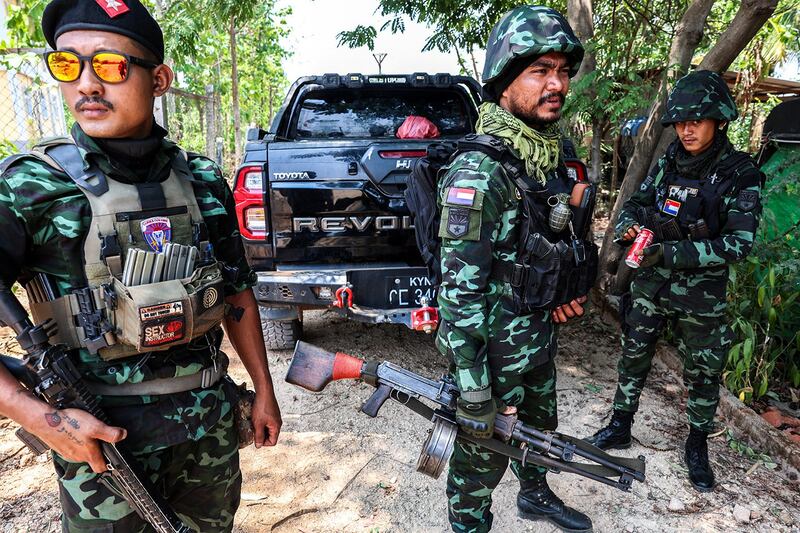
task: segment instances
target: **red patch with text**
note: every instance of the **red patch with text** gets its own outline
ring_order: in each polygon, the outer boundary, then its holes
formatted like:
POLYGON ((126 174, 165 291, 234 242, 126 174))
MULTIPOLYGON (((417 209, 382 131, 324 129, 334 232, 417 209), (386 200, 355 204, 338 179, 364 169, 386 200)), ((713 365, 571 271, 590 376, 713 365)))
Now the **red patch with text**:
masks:
POLYGON ((184 338, 186 332, 185 323, 185 318, 181 316, 164 320, 152 321, 147 321, 142 324, 143 330, 142 347, 153 347, 178 341, 184 338))

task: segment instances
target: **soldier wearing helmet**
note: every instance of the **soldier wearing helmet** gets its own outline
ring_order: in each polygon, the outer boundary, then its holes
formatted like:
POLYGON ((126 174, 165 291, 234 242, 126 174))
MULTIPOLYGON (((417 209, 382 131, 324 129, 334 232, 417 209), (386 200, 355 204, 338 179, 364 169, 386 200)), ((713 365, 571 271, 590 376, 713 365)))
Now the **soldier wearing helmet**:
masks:
POLYGON ((707 437, 714 428, 714 415, 718 404, 720 379, 732 340, 726 317, 726 290, 730 264, 745 258, 751 250, 761 211, 759 199, 762 175, 749 155, 734 149, 726 136, 728 123, 738 117, 736 106, 725 82, 716 72, 696 71, 680 79, 669 96, 662 124, 673 125, 678 136, 646 177, 639 190, 624 205, 616 225, 617 238, 630 242, 644 226, 655 233, 654 243, 643 250, 642 262, 631 287, 623 313, 622 357, 619 362, 619 379, 610 423, 587 440, 602 449, 625 448, 631 446, 631 427, 660 333, 670 322, 684 363, 684 375, 689 391, 687 406, 689 429, 684 456, 691 484, 700 492, 711 491, 716 483, 708 458, 707 437))
MULTIPOLYGON (((531 251, 520 244, 530 241, 521 236, 533 223, 536 233, 556 242, 560 232, 534 225, 547 220, 548 206, 529 201, 540 213, 533 217, 526 204, 533 190, 546 200, 560 191, 570 192, 563 160, 562 138, 557 125, 572 76, 576 73, 583 56, 583 47, 562 15, 544 6, 521 6, 505 14, 490 33, 483 76, 488 100, 481 107, 476 130, 511 154, 523 182, 515 181, 504 162, 480 150, 461 152, 442 169, 437 198, 442 215, 440 228, 442 280, 438 300, 442 319, 436 346, 451 362, 451 372, 460 391, 456 418, 462 430, 479 437, 491 436, 497 411, 515 408, 521 421, 546 431, 557 428, 555 356, 557 324, 583 314, 584 292, 557 301, 566 303, 535 308, 520 306, 517 287, 507 274, 520 263, 520 256, 531 251)), ((491 494, 508 467, 508 458, 475 445, 457 441, 451 458, 447 485, 449 521, 455 532, 486 532, 492 527, 491 494)), ((545 468, 512 462, 511 467, 521 486, 517 501, 520 517, 533 520, 545 520, 570 531, 591 531, 591 519, 566 505, 547 487, 545 468)))

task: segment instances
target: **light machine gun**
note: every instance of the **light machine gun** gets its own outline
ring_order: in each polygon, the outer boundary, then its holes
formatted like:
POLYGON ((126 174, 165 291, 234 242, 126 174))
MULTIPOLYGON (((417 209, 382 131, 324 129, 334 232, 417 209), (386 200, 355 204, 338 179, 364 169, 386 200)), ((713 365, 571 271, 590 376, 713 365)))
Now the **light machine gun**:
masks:
POLYGON ((380 363, 362 360, 343 353, 331 353, 302 341, 298 343, 285 381, 313 392, 321 392, 330 381, 345 379, 356 379, 364 381, 377 389, 363 405, 361 411, 374 418, 387 399, 392 398, 434 423, 417 461, 417 471, 435 478, 439 477, 448 461, 457 438, 474 443, 524 463, 542 466, 556 473, 564 472, 576 474, 627 491, 634 480, 642 482, 645 478, 644 457, 626 458, 613 456, 577 438, 553 432, 543 432, 527 426, 518 420, 516 414, 498 414, 495 420, 495 437, 490 439, 478 439, 460 430, 455 420, 455 413, 458 388, 448 375, 437 381, 431 380, 388 362, 380 363), (575 462, 576 455, 592 463, 575 462), (432 401, 436 407, 429 407, 422 399, 432 401))
MULTIPOLYGON (((14 295, 7 289, 0 289, 0 325, 10 326, 17 335, 17 340, 27 354, 22 360, 0 355, 0 363, 30 391, 55 409, 76 408, 86 411, 105 424, 111 423, 100 407, 96 396, 90 393, 63 345, 53 345, 49 344, 48 324, 33 326, 24 309, 14 295)), ((102 474, 101 481, 112 484, 115 492, 120 493, 133 509, 159 533, 193 533, 192 529, 183 523, 141 470, 133 455, 122 442, 114 444, 100 441, 101 451, 106 461, 109 472, 102 474)), ((37 455, 47 450, 47 446, 36 437, 21 428, 16 435, 37 455)))

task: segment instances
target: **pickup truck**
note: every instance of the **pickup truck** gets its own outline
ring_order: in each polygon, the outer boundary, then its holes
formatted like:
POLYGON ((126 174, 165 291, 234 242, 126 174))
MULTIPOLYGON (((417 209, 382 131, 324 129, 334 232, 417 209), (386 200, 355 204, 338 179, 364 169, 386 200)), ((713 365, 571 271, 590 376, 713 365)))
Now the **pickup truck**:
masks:
POLYGON ((299 78, 290 88, 284 103, 276 115, 269 132, 254 127, 248 131, 244 157, 233 182, 236 210, 248 260, 259 276, 255 292, 259 304, 266 345, 273 349, 289 349, 301 338, 303 310, 331 308, 352 319, 375 323, 397 323, 428 332, 436 328, 435 293, 415 244, 413 223, 404 198, 406 179, 416 158, 424 156, 430 143, 456 139, 473 132, 480 100, 480 86, 472 77, 417 73, 408 75, 329 74, 299 78), (398 133, 409 118, 422 117, 435 133, 414 139, 398 133))

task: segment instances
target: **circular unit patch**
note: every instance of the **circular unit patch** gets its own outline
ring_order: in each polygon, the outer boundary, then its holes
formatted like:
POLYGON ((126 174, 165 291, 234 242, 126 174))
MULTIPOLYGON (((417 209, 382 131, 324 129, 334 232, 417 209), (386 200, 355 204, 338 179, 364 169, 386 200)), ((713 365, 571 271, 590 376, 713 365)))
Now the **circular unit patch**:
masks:
POLYGON ((213 287, 210 287, 204 292, 202 300, 202 304, 205 309, 209 309, 217 303, 219 296, 217 289, 213 287))

